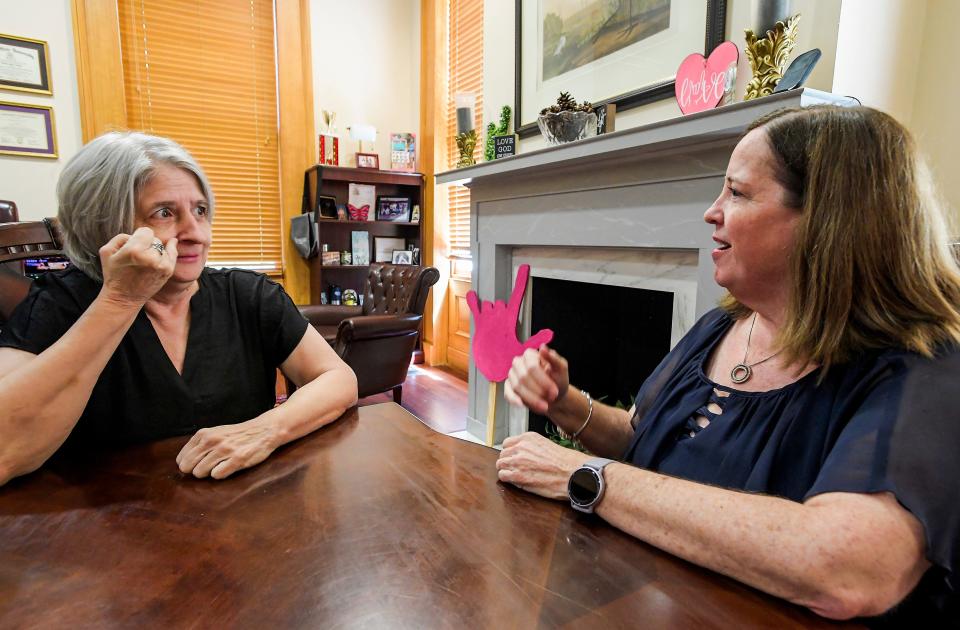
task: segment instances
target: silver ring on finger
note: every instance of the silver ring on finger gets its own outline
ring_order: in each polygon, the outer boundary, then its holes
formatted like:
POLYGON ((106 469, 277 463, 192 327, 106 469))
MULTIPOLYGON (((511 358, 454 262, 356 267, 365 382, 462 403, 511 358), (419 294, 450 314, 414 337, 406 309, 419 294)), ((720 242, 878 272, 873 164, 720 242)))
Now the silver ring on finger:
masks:
POLYGON ((165 250, 165 246, 159 239, 155 239, 151 245, 151 248, 158 252, 161 256, 164 255, 165 250))

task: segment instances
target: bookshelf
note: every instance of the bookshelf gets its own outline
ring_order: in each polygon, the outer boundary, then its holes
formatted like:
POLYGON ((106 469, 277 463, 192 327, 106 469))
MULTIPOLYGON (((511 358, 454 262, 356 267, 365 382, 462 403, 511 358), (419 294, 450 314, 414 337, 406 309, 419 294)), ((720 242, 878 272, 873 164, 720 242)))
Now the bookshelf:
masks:
MULTIPOLYGON (((370 261, 375 262, 375 239, 386 237, 403 239, 407 247, 416 247, 423 251, 422 223, 427 210, 423 203, 424 178, 422 174, 361 168, 315 165, 305 171, 303 199, 303 212, 312 212, 318 227, 318 243, 328 245, 330 251, 352 251, 352 231, 367 231, 370 249, 370 261), (376 205, 369 210, 369 221, 342 220, 320 217, 319 200, 321 196, 335 197, 337 205, 347 204, 350 183, 372 185, 376 187, 376 198, 383 196, 409 198, 411 206, 418 205, 421 210, 419 223, 376 221, 376 205)), ((355 289, 360 295, 366 280, 368 265, 322 265, 321 255, 309 260, 311 271, 311 303, 321 304, 321 293, 327 290, 328 285, 335 284, 344 289, 355 289)))

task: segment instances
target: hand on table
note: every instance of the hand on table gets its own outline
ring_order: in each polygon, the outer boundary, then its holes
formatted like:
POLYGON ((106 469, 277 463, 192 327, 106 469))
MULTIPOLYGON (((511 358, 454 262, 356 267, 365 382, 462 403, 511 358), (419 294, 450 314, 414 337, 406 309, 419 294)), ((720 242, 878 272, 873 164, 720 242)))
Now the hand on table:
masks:
POLYGON ((152 245, 158 240, 150 228, 140 227, 132 235, 119 234, 106 243, 99 251, 103 276, 103 290, 108 297, 118 302, 141 306, 156 294, 166 283, 173 273, 178 255, 176 238, 172 238, 164 244, 164 251, 160 251, 152 245))
POLYGON ((523 406, 540 414, 547 414, 553 404, 563 399, 569 388, 569 378, 568 361, 544 344, 538 349, 528 349, 521 355, 514 359, 505 383, 504 396, 509 403, 518 406, 523 406))
POLYGON ((475 362, 479 370, 492 382, 501 382, 506 378, 514 358, 522 354, 526 349, 539 347, 551 341, 554 333, 546 329, 534 334, 524 343, 519 342, 516 332, 518 317, 529 274, 529 265, 520 265, 511 298, 506 304, 501 300, 480 303, 475 291, 469 291, 466 298, 474 319, 473 353, 475 362))
POLYGON ((269 424, 255 419, 244 423, 200 429, 182 448, 176 459, 180 472, 200 478, 211 477, 215 479, 223 479, 237 471, 257 465, 266 459, 275 449, 274 429, 269 424))
POLYGON ((500 481, 513 484, 521 489, 547 498, 563 500, 568 499, 567 486, 571 474, 585 462, 590 459, 590 455, 559 446, 540 434, 530 432, 504 439, 502 450, 496 464, 500 481))

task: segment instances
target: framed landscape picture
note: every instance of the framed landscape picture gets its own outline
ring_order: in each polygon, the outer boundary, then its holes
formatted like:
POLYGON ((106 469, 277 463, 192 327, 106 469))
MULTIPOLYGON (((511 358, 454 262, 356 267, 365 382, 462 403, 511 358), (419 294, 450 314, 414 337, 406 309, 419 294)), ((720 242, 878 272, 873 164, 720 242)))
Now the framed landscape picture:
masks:
POLYGON ((617 112, 661 99, 673 98, 675 72, 681 61, 693 51, 708 54, 724 40, 726 0, 540 0, 536 3, 515 0, 516 36, 515 67, 515 102, 516 130, 521 138, 537 133, 536 119, 541 109, 555 102, 561 92, 568 92, 579 102, 586 100, 595 105, 616 104, 617 112))

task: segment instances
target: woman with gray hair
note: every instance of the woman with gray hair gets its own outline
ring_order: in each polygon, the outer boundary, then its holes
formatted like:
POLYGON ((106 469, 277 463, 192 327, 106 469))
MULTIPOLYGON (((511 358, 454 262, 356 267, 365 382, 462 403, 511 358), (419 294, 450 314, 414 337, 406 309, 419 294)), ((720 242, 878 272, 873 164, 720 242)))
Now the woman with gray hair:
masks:
POLYGON ((260 274, 243 270, 206 269, 215 201, 202 169, 184 149, 171 140, 139 133, 108 133, 90 142, 67 164, 58 183, 59 211, 67 252, 75 267, 41 277, 0 333, 0 484, 38 468, 58 450, 83 450, 194 433, 175 461, 183 473, 219 479, 263 461, 278 447, 331 422, 357 401, 355 374, 304 319, 281 287, 260 274), (284 405, 274 406, 277 367, 299 387, 284 405))

